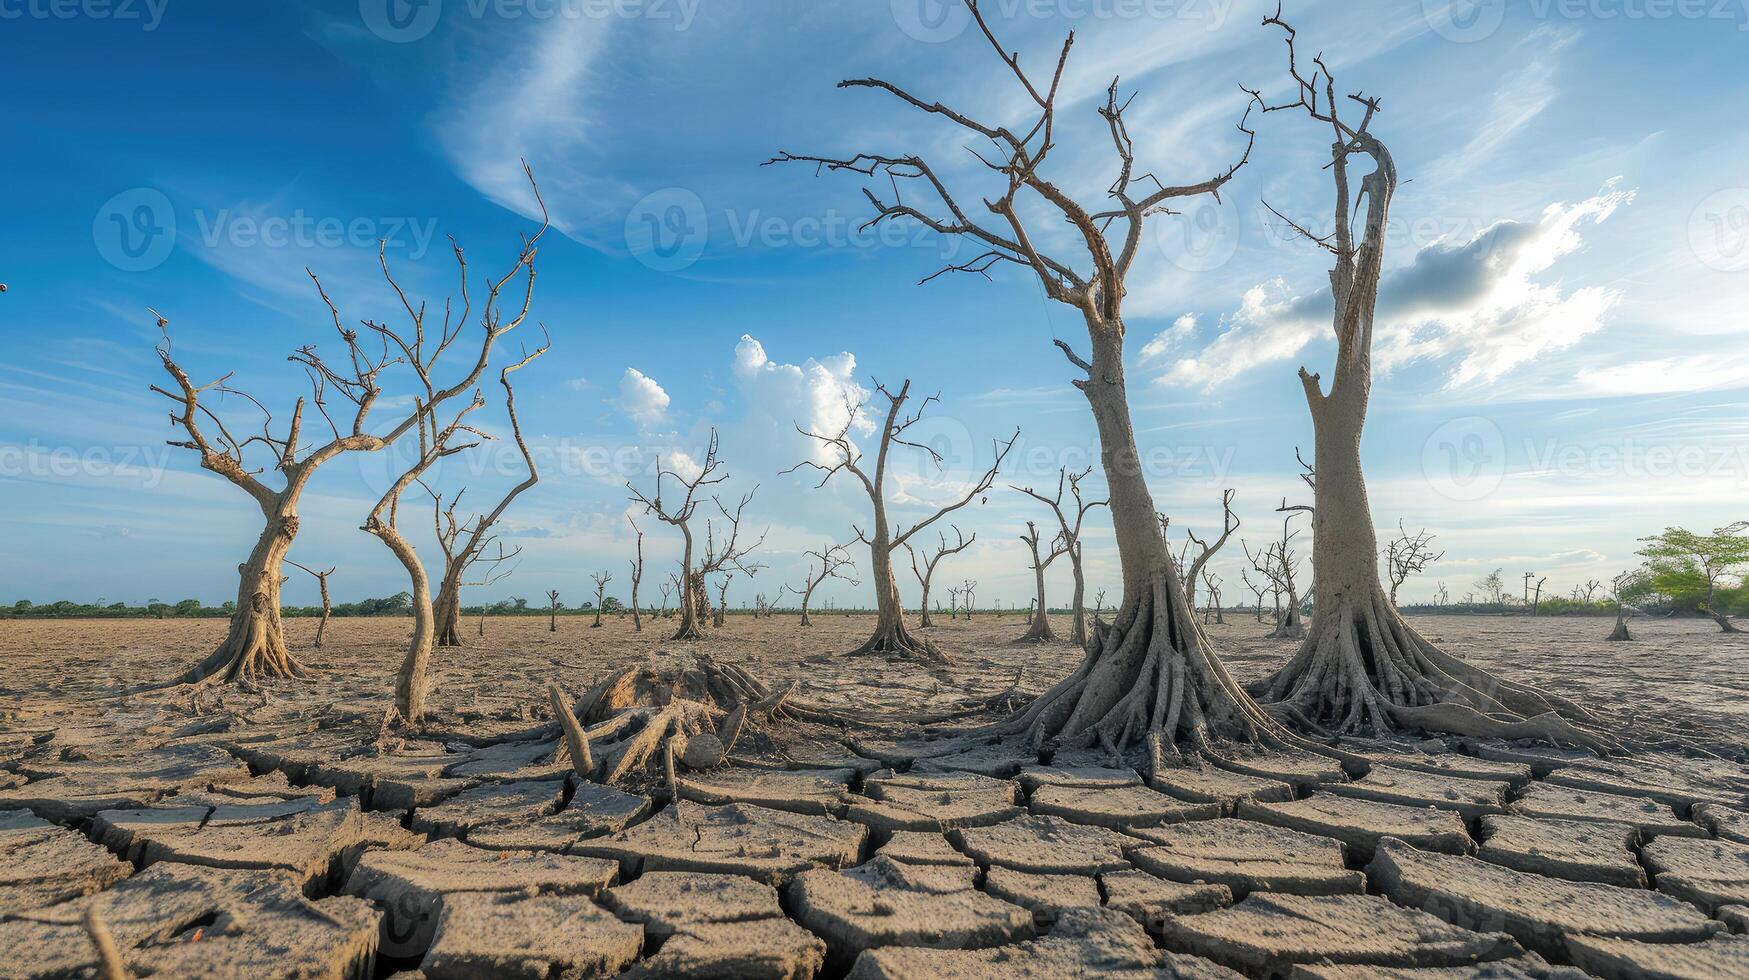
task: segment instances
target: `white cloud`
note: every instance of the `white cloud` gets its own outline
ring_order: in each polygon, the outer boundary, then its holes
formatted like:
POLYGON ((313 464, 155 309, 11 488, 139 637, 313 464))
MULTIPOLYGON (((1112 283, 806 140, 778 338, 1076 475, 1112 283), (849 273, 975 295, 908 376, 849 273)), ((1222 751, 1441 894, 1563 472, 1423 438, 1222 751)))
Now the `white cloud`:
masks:
POLYGON ((572 391, 582 391, 588 389, 591 385, 587 378, 581 377, 570 378, 563 382, 565 388, 572 391))
POLYGON ((1159 332, 1142 347, 1139 354, 1140 363, 1146 365, 1158 361, 1172 351, 1179 348, 1194 335, 1198 319, 1192 314, 1184 314, 1175 321, 1172 326, 1159 332))
POLYGON ((1199 386, 1208 389, 1262 364, 1289 359, 1328 329, 1328 314, 1317 315, 1319 293, 1305 298, 1290 297, 1285 282, 1280 277, 1246 291, 1239 310, 1223 319, 1228 328, 1193 357, 1182 357, 1156 379, 1160 384, 1175 387, 1199 386))
POLYGON ((837 434, 849 421, 852 431, 865 435, 874 432, 874 424, 865 413, 857 409, 870 393, 854 380, 856 360, 852 353, 842 352, 819 359, 810 358, 800 365, 771 361, 760 341, 745 333, 735 347, 733 371, 747 400, 750 416, 776 424, 782 430, 795 426, 823 434, 837 434))
MULTIPOLYGON (((1421 249, 1408 265, 1388 271, 1381 280, 1374 348, 1375 363, 1381 372, 1418 359, 1460 356, 1447 385, 1489 382, 1542 355, 1569 347, 1598 329, 1622 296, 1618 289, 1594 286, 1565 291, 1561 285, 1541 282, 1538 277, 1583 245, 1579 227, 1601 223, 1634 199, 1635 191, 1618 189, 1619 179, 1610 181, 1599 194, 1575 204, 1550 204, 1535 223, 1500 221, 1465 241, 1442 239, 1421 249)), ((1157 379, 1163 384, 1211 387, 1260 365, 1290 359, 1329 329, 1331 315, 1328 289, 1293 297, 1279 278, 1249 289, 1238 311, 1223 319, 1228 328, 1193 357, 1178 361, 1157 379)))
POLYGON ((606 51, 613 18, 558 17, 538 19, 537 29, 524 32, 500 50, 497 63, 483 74, 472 64, 456 67, 457 76, 467 80, 453 102, 433 116, 437 140, 459 177, 495 203, 534 219, 541 212, 519 160, 526 159, 536 176, 555 227, 576 240, 593 243, 587 230, 628 195, 623 185, 601 176, 598 123, 602 104, 600 87, 595 84, 596 64, 606 51))
POLYGON ((651 427, 663 422, 671 399, 661 385, 635 368, 628 367, 620 381, 618 405, 628 417, 642 427, 651 427))

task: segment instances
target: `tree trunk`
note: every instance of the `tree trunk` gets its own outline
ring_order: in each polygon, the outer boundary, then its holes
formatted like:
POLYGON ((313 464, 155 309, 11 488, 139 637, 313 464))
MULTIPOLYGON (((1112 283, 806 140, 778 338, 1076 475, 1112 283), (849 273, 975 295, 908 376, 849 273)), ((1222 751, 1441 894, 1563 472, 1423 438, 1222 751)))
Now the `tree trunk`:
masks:
MULTIPOLYGON (((1600 743, 1558 718, 1557 710, 1583 716, 1571 703, 1498 678, 1438 649, 1407 624, 1391 603, 1377 572, 1377 544, 1359 454, 1370 383, 1370 360, 1353 354, 1340 362, 1329 395, 1316 395, 1316 377, 1305 376, 1316 442, 1313 524, 1313 623, 1299 649, 1286 665, 1251 689, 1274 713, 1318 729, 1385 734, 1406 730, 1460 731, 1472 735, 1509 732, 1596 748, 1600 743)), ((1290 596, 1289 617, 1298 615, 1297 596, 1290 596)))
POLYGON ((286 491, 266 513, 266 523, 247 561, 239 566, 240 580, 234 613, 225 640, 206 658, 177 678, 176 683, 194 683, 216 676, 227 682, 237 678, 308 677, 307 671, 289 652, 280 615, 283 562, 300 527, 296 507, 299 485, 286 491))
MULTIPOLYGON (((679 526, 683 533, 684 544, 681 583, 681 594, 679 598, 680 623, 676 632, 671 636, 671 640, 698 640, 703 638, 701 619, 700 601, 702 590, 702 577, 693 572, 693 540, 691 531, 683 522, 679 526)), ((702 603, 708 610, 708 597, 702 603)))
POLYGON ((850 655, 887 655, 913 657, 939 664, 950 663, 949 659, 934 643, 923 637, 910 633, 904 619, 902 606, 891 562, 891 547, 885 544, 888 534, 884 509, 877 506, 874 535, 869 545, 873 584, 877 603, 877 625, 871 637, 850 655))
POLYGON ((930 587, 930 580, 933 575, 926 575, 921 582, 920 621, 920 628, 930 628, 934 626, 929 605, 930 587))
POLYGON ((1633 638, 1628 628, 1624 609, 1618 601, 1618 610, 1614 629, 1606 639, 1610 641, 1631 641, 1633 638))
POLYGON ((1079 552, 1080 544, 1078 540, 1074 545, 1075 553, 1070 554, 1073 579, 1072 629, 1070 641, 1078 647, 1085 647, 1087 643, 1086 612, 1084 606, 1084 597, 1085 585, 1079 552))
POLYGON ((402 664, 397 674, 395 688, 395 708, 400 717, 409 724, 422 720, 430 685, 430 663, 436 635, 436 622, 428 576, 423 565, 410 543, 392 525, 379 524, 370 530, 384 542, 409 574, 411 584, 413 629, 402 664))
POLYGON ((1021 639, 1027 641, 1055 642, 1058 638, 1052 627, 1046 607, 1045 588, 1045 569, 1034 564, 1036 596, 1030 618, 1030 627, 1021 639))
POLYGON ((1123 324, 1089 321, 1093 358, 1083 386, 1100 434, 1102 465, 1110 491, 1109 505, 1119 552, 1123 590, 1112 624, 1098 629, 1079 668, 999 729, 1028 735, 1033 744, 1102 745, 1118 750, 1145 743, 1152 750, 1167 754, 1182 746, 1201 748, 1218 739, 1287 744, 1294 740, 1252 702, 1223 666, 1196 623, 1164 541, 1135 443, 1127 401, 1122 354, 1123 324))
POLYGON ((318 649, 322 648, 326 629, 331 617, 332 611, 331 599, 326 575, 318 577, 319 588, 322 607, 322 611, 313 645, 318 649))
POLYGON ((634 577, 631 589, 631 612, 634 624, 634 632, 642 632, 642 616, 639 604, 638 591, 639 584, 638 579, 634 577))
POLYGON ((446 569, 434 602, 436 621, 436 645, 440 647, 462 647, 458 629, 461 612, 459 600, 462 568, 446 569))

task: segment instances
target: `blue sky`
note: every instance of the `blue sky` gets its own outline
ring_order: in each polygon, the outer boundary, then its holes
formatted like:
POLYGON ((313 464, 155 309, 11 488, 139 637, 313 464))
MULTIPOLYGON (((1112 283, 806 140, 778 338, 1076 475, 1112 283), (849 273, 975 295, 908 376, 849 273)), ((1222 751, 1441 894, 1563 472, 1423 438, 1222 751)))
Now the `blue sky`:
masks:
MULTIPOLYGON (((804 551, 847 539, 866 507, 854 490, 778 473, 810 452, 791 427, 841 419, 844 393, 906 378, 942 398, 926 435, 949 456, 944 473, 906 460, 891 493, 907 513, 946 497, 990 456, 989 438, 1022 428, 1013 472, 958 522, 979 541, 943 575, 979 579, 981 601, 1027 602, 1031 585, 1018 532, 1048 513, 1004 485, 1054 481, 1056 466, 1092 462, 1093 425, 1050 338, 1085 338, 1078 320, 1017 271, 915 284, 955 255, 952 244, 909 230, 859 234, 866 207, 852 178, 759 165, 776 152, 922 152, 975 194, 981 180, 959 134, 873 93, 834 90, 841 77, 876 75, 991 118, 1019 119, 1020 95, 957 9, 922 0, 820 3, 719 0, 347 0, 278 4, 0 0, 0 74, 10 98, 0 258, 7 354, 0 366, 0 598, 227 599, 259 518, 244 495, 168 446, 150 306, 169 317, 176 356, 201 381, 224 374, 284 414, 304 383, 285 354, 332 333, 303 269, 319 273, 347 319, 389 318, 395 308, 374 261, 379 237, 410 292, 440 303, 453 284, 452 235, 481 270, 510 261, 534 210, 516 161, 528 158, 557 224, 541 251, 535 315, 552 332, 553 351, 520 376, 519 407, 546 478, 509 513, 505 539, 525 550, 514 577, 468 600, 559 590, 580 601, 591 570, 612 569, 622 596, 630 547, 625 483, 656 453, 696 453, 716 425, 734 489, 760 485, 750 519, 769 528, 763 573, 730 589, 737 602, 801 579, 804 551)), ((1404 594, 1424 598, 1443 580, 1456 598, 1487 570, 1536 571, 1557 591, 1628 568, 1637 537, 1673 523, 1707 528, 1740 518, 1749 483, 1749 178, 1748 17, 1741 2, 1410 2, 1286 5, 1306 51, 1323 50, 1343 86, 1385 99, 1375 130, 1391 145, 1404 183, 1395 202, 1373 406, 1363 451, 1378 526, 1433 529, 1447 554, 1404 594)), ((1319 294, 1323 257, 1285 233, 1261 202, 1315 224, 1328 210, 1327 135, 1284 112, 1258 120, 1258 148, 1222 198, 1156 223, 1128 284, 1133 413, 1159 503, 1181 528, 1218 525, 1221 489, 1235 487, 1243 537, 1257 545, 1279 531, 1275 505, 1302 496, 1293 449, 1311 443, 1296 367, 1327 371, 1333 347, 1319 294)), ((1171 180, 1202 179, 1240 151, 1241 84, 1284 92, 1280 37, 1258 26, 1266 5, 1238 0, 991 0, 992 20, 1040 70, 1069 28, 1078 32, 1062 99, 1057 180, 1095 201, 1114 168, 1095 108, 1114 75, 1138 95, 1129 115, 1140 162, 1171 180)), ((343 597, 389 594, 406 585, 387 549, 357 528, 393 458, 334 462, 311 487, 294 558, 341 568, 334 586, 343 597)), ((501 448, 447 465, 436 479, 481 500, 517 479, 501 448)), ((1091 588, 1117 589, 1110 530, 1096 517, 1087 542, 1091 588)), ((674 535, 646 520, 653 583, 679 551, 674 535)), ((1216 561, 1230 602, 1244 596, 1237 542, 1216 561)), ((294 577, 287 598, 310 602, 314 584, 294 577)))

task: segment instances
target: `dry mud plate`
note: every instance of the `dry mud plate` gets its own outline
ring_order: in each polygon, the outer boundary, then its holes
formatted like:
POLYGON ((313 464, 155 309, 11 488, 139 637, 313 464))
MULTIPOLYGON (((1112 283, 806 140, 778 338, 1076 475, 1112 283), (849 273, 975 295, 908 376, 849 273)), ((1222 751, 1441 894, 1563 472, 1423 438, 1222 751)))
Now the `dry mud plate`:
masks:
MULTIPOLYGON (((675 677, 705 656, 743 669, 812 709, 950 715, 1009 689, 1032 695, 1075 669, 1077 652, 1066 644, 1017 644, 1019 617, 944 621, 929 636, 956 658, 947 668, 820 654, 857 646, 869 620, 817 613, 814 626, 736 616, 702 642, 670 643, 617 619, 591 630, 581 621, 495 620, 463 650, 439 652, 429 724, 418 732, 384 730, 400 620, 336 621, 317 651, 304 621, 289 622, 291 644, 316 675, 309 681, 127 693, 141 679, 168 678, 220 637, 222 622, 0 622, 0 977, 104 976, 93 927, 112 937, 126 975, 241 977, 568 977, 899 978, 1132 977, 1457 980, 1749 977, 1749 719, 1741 707, 1742 649, 1697 623, 1645 623, 1634 645, 1603 643, 1606 623, 1429 618, 1415 624, 1456 652, 1516 680, 1534 651, 1541 685, 1622 721, 1677 732, 1658 749, 1609 760, 1543 746, 1458 738, 1384 743, 1345 739, 1346 766, 1312 754, 1226 749, 1159 767, 1090 750, 1039 752, 1009 741, 951 739, 957 721, 867 729, 755 717, 721 763, 706 738, 670 782, 660 762, 617 786, 578 779, 548 706, 548 683, 576 697, 619 668, 645 664, 675 677)), ((1241 621, 1210 630, 1242 682, 1276 667, 1292 647, 1241 621)))

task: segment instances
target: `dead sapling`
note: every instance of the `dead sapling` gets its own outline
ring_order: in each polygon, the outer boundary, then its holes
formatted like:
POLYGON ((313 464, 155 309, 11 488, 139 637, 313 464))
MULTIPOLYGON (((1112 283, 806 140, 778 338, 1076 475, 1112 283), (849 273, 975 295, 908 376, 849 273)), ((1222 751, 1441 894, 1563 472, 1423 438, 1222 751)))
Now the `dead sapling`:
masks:
POLYGON ((460 647, 461 589, 471 587, 488 587, 502 581, 513 573, 522 548, 507 549, 496 537, 496 529, 505 512, 518 497, 539 482, 539 471, 521 430, 512 387, 505 382, 505 404, 513 440, 528 475, 508 490, 487 513, 458 519, 456 512, 465 491, 459 490, 446 502, 442 494, 428 488, 433 500, 435 533, 443 558, 443 570, 434 602, 437 618, 437 647, 460 647))
POLYGON ((610 572, 602 571, 591 575, 591 580, 595 589, 594 617, 590 628, 599 628, 603 625, 602 620, 602 615, 606 597, 606 589, 613 577, 610 572))
POLYGON ((644 569, 643 542, 643 533, 636 523, 628 515, 627 520, 635 533, 635 557, 629 561, 630 567, 630 601, 634 632, 641 632, 643 627, 639 591, 644 569))
POLYGON ((720 457, 717 431, 712 428, 703 460, 689 476, 658 463, 654 491, 648 494, 628 482, 633 502, 643 507, 646 513, 682 531, 684 545, 678 598, 681 622, 671 640, 702 640, 704 627, 710 620, 710 600, 704 584, 706 576, 731 568, 751 576, 764 566, 748 560, 748 555, 764 541, 764 533, 751 543, 743 544, 740 535, 743 514, 758 487, 743 495, 734 511, 729 510, 716 495, 710 498, 726 525, 726 531, 719 532, 716 522, 707 517, 702 555, 696 544, 693 523, 709 489, 729 479, 720 457), (665 499, 664 488, 671 483, 674 488, 665 499))
POLYGON ((332 605, 328 579, 337 570, 334 566, 324 571, 319 572, 287 558, 286 563, 305 572, 315 578, 318 584, 321 606, 321 614, 313 643, 314 648, 321 649, 324 641, 325 631, 332 616, 332 605))
POLYGON ((1387 575, 1389 579, 1389 602, 1394 608, 1397 603, 1399 589, 1410 575, 1422 573, 1427 566, 1442 559, 1445 551, 1434 552, 1432 548, 1433 534, 1425 528, 1410 536, 1400 519, 1398 536, 1388 543, 1385 553, 1387 575))
POLYGON ((1070 553, 1071 548, 1065 532, 1060 531, 1041 554, 1041 535, 1035 523, 1027 521, 1027 531, 1019 537, 1029 548, 1031 567, 1035 580, 1035 597, 1028 617, 1030 625, 1020 641, 1056 642, 1059 638, 1050 623, 1045 590, 1045 573, 1049 566, 1058 558, 1070 553))
POLYGON ((841 545, 829 544, 819 551, 809 551, 804 554, 818 563, 818 568, 810 566, 803 587, 796 590, 801 598, 799 626, 811 626, 810 605, 815 590, 828 579, 838 579, 852 586, 859 586, 860 582, 848 574, 854 565, 846 548, 841 545))
MULTIPOLYGON (((907 543, 905 547, 910 557, 912 570, 921 587, 920 612, 920 626, 927 629, 934 626, 929 607, 933 577, 937 567, 944 558, 962 552, 976 540, 976 532, 968 539, 957 526, 951 526, 956 536, 956 541, 952 546, 947 543, 944 532, 938 531, 938 548, 932 553, 925 550, 922 565, 918 561, 918 554, 911 544, 907 543)), ((950 619, 958 618, 956 610, 958 590, 950 588, 950 619)))
POLYGON ((1054 495, 1048 497, 1030 487, 1011 487, 1051 507, 1059 526, 1059 536, 1066 542, 1073 580, 1071 643, 1083 648, 1087 644, 1088 626, 1084 600, 1085 594, 1082 536, 1082 528, 1089 510, 1108 504, 1105 500, 1083 500, 1081 481, 1091 474, 1091 467, 1074 474, 1063 466, 1059 471, 1059 484, 1054 495), (1065 488, 1073 501, 1066 505, 1065 488), (1067 515, 1071 510, 1076 514, 1072 522, 1067 515))
POLYGON ((877 622, 872 636, 850 654, 902 657, 944 666, 951 661, 931 640, 913 633, 906 623, 892 563, 892 550, 905 545, 914 535, 984 495, 993 484, 995 476, 1018 436, 1018 431, 1005 442, 993 441, 993 463, 951 502, 908 526, 902 526, 888 513, 887 488, 894 446, 921 452, 938 469, 944 458, 934 448, 907 435, 938 397, 933 395, 923 398, 907 413, 911 383, 908 378, 895 390, 874 381, 875 391, 887 401, 872 469, 851 437, 852 427, 864 416, 862 404, 848 404, 844 426, 835 432, 819 433, 797 427, 798 431, 819 443, 820 460, 807 459, 784 471, 788 473, 807 468, 822 473, 817 487, 823 487, 837 474, 844 473, 853 478, 867 496, 873 511, 868 532, 855 526, 857 540, 868 546, 871 578, 877 605, 877 622))

